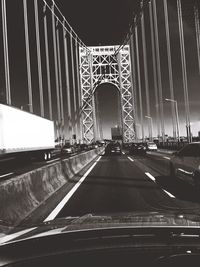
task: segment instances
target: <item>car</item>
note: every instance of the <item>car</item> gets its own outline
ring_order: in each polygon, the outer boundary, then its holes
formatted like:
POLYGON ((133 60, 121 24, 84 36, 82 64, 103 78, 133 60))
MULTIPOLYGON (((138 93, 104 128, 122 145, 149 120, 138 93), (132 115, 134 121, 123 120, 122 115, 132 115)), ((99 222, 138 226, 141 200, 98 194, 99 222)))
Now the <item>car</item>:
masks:
POLYGON ((140 154, 141 155, 145 155, 146 153, 146 149, 147 151, 146 145, 143 143, 132 143, 132 144, 129 149, 129 154, 132 155, 140 154))
POLYGON ((190 184, 194 186, 198 190, 200 190, 200 142, 194 142, 196 143, 191 143, 187 145, 183 148, 177 152, 173 152, 170 162, 170 175, 171 177, 175 176, 175 177, 185 181, 185 182, 190 184))
POLYGON ((148 142, 146 146, 147 146, 147 150, 150 151, 157 151, 157 145, 153 142, 148 142))
POLYGON ((62 149, 62 153, 67 154, 73 154, 75 151, 73 145, 69 144, 71 143, 66 143, 63 147, 62 149))
POLYGON ((101 147, 105 146, 105 141, 98 141, 95 143, 99 146, 97 147, 101 147))
POLYGON ((84 214, 83 216, 75 217, 70 216, 41 223, 36 226, 31 228, 24 225, 9 233, 8 226, 3 226, 7 230, 5 237, 1 238, 0 243, 0 266, 5 267, 11 266, 20 267, 32 266, 30 267, 43 266, 53 267, 57 265, 60 267, 69 266, 77 267, 81 266, 94 267, 111 267, 132 266, 134 261, 136 266, 145 267, 172 267, 179 266, 183 267, 190 266, 195 267, 199 266, 200 258, 199 245, 200 247, 199 234, 199 215, 183 214, 161 212, 144 212, 116 214, 84 214))
POLYGON ((90 147, 86 144, 80 144, 80 151, 86 151, 90 150, 90 147))
POLYGON ((122 153, 121 146, 118 142, 116 143, 110 143, 106 146, 105 150, 105 154, 112 155, 116 154, 121 155, 122 153))
POLYGON ((132 145, 132 143, 123 143, 123 148, 125 149, 129 149, 132 145))

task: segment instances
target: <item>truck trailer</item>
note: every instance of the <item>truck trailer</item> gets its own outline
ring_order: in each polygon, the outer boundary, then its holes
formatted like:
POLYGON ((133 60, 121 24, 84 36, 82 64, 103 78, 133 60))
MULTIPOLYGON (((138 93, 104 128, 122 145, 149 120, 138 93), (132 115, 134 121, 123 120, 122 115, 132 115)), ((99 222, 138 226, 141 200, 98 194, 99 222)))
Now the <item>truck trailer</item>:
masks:
POLYGON ((55 148, 55 143, 54 122, 52 121, 22 110, 17 108, 2 104, 0 104, 0 157, 12 156, 19 157, 35 157, 41 160, 47 160, 51 158, 52 152, 55 148))

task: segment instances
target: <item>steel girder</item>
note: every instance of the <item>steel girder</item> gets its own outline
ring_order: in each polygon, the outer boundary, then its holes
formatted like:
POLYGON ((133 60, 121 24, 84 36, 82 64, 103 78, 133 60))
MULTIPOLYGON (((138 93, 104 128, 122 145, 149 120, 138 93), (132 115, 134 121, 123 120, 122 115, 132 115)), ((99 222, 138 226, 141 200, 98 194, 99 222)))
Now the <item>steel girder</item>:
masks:
POLYGON ((135 139, 135 109, 134 100, 135 102, 133 91, 134 90, 132 82, 130 51, 129 45, 125 45, 116 56, 115 52, 119 46, 108 46, 88 47, 90 53, 84 48, 80 48, 80 69, 82 97, 82 117, 83 139, 86 142, 91 142, 95 140, 97 135, 96 132, 97 128, 95 110, 94 92, 98 85, 104 83, 111 83, 115 85, 120 92, 122 121, 123 137, 123 142, 133 142, 135 139))

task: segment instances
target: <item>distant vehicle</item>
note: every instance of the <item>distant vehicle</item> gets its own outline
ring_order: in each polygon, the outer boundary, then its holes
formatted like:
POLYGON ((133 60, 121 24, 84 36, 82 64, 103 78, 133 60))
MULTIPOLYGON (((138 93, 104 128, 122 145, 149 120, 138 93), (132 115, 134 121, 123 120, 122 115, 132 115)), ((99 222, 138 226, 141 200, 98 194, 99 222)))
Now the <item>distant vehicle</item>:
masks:
POLYGON ((107 145, 105 149, 105 154, 109 155, 113 155, 118 154, 116 155, 121 155, 122 151, 121 149, 121 145, 118 143, 111 143, 107 145))
POLYGON ((157 145, 153 142, 148 142, 147 145, 147 150, 150 151, 157 151, 157 145))
POLYGON ((81 144, 80 147, 80 151, 86 151, 90 150, 90 147, 86 144, 81 144))
POLYGON ((190 184, 195 186, 199 191, 200 189, 200 142, 196 142, 198 143, 192 143, 187 145, 179 151, 178 152, 174 152, 170 162, 170 174, 171 176, 175 176, 180 179, 181 179, 190 184))
POLYGON ((145 155, 146 153, 147 148, 145 143, 132 143, 132 144, 129 149, 129 154, 134 155, 145 155))
POLYGON ((75 151, 74 147, 72 147, 74 146, 69 143, 67 143, 63 146, 62 151, 62 153, 67 154, 73 154, 75 151))
POLYGON ((95 143, 99 146, 97 147, 101 147, 105 145, 105 141, 98 141, 95 143))
POLYGON ((36 158, 40 160, 48 160, 52 157, 52 153, 55 148, 54 122, 17 108, 2 104, 0 104, 0 157, 13 156, 27 159, 28 158, 36 158))
POLYGON ((123 143, 123 148, 125 149, 129 149, 132 145, 132 143, 123 143))

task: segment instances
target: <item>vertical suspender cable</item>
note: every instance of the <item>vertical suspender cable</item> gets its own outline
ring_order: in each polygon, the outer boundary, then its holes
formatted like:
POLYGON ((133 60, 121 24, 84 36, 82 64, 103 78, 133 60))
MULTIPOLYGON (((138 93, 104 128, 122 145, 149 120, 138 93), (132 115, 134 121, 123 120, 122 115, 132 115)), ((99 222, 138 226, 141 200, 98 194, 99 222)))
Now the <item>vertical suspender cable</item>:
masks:
POLYGON ((37 0, 34 0, 34 4, 35 18, 35 23, 36 37, 37 55, 38 71, 39 85, 40 103, 40 113, 43 118, 44 116, 44 105, 43 92, 42 75, 41 58, 40 41, 39 25, 38 14, 38 5, 37 0))
POLYGON ((137 129, 136 124, 137 126, 138 116, 137 99, 137 88, 136 79, 136 75, 135 54, 135 48, 133 39, 133 35, 131 35, 130 40, 131 59, 132 65, 131 69, 132 77, 131 76, 132 84, 132 94, 134 113, 134 117, 135 123, 134 127, 135 133, 135 137, 136 141, 138 140, 138 136, 137 129))
POLYGON ((30 56, 29 39, 28 21, 27 12, 27 0, 23 0, 24 18, 25 35, 26 53, 26 60, 27 68, 28 86, 28 95, 29 103, 28 101, 29 111, 32 112, 33 112, 33 105, 32 88, 31 71, 30 56))
POLYGON ((158 91, 158 82, 157 77, 156 62, 155 47, 154 30, 153 21, 152 6, 152 2, 149 2, 149 8, 150 24, 151 36, 152 52, 153 70, 154 84, 155 102, 156 114, 157 130, 158 138, 160 135, 160 117, 159 108, 158 91))
POLYGON ((49 50, 48 39, 47 22, 46 8, 46 4, 45 3, 43 8, 44 20, 44 29, 45 45, 45 49, 46 61, 47 77, 48 94, 49 110, 49 117, 51 121, 53 119, 52 110, 52 103, 51 86, 50 72, 49 55, 49 50))
MULTIPOLYGON (((151 116, 150 111, 149 88, 148 74, 147 57, 146 37, 145 34, 144 16, 144 13, 143 11, 141 18, 141 22, 142 40, 143 53, 144 69, 145 87, 146 97, 147 115, 150 116, 151 116)), ((148 120, 149 138, 152 142, 152 128, 149 120, 148 120)))
POLYGON ((9 105, 11 105, 11 96, 10 81, 10 77, 9 60, 8 42, 7 24, 6 8, 6 4, 5 0, 2 0, 2 19, 3 33, 3 37, 4 55, 4 63, 5 73, 6 91, 6 103, 9 105))
POLYGON ((155 38, 156 56, 157 70, 158 78, 158 82, 159 100, 160 111, 161 127, 162 141, 166 140, 165 139, 165 133, 164 116, 163 100, 162 83, 161 70, 160 57, 159 44, 158 27, 157 15, 156 0, 153 0, 153 16, 154 20, 155 38))
MULTIPOLYGON (((67 100, 68 116, 68 122, 69 128, 68 126, 69 134, 69 138, 71 141, 72 135, 72 126, 71 109, 70 92, 69 74, 68 54, 67 42, 67 38, 66 31, 63 26, 63 36, 64 49, 65 67, 66 85, 67 100)), ((63 25, 65 24, 65 21, 63 21, 63 25)))
POLYGON ((198 63, 199 71, 199 75, 200 73, 200 25, 199 10, 197 4, 197 2, 194 7, 195 23, 196 34, 197 46, 198 63))
POLYGON ((81 119, 81 115, 80 110, 82 105, 81 104, 81 88, 80 79, 79 62, 79 47, 77 38, 75 43, 76 51, 76 62, 77 82, 78 98, 78 104, 77 117, 79 128, 80 139, 82 140, 82 132, 81 119))
POLYGON ((182 11, 181 0, 177 0, 178 16, 179 31, 180 39, 181 56, 182 70, 183 78, 184 96, 185 107, 186 117, 186 126, 187 136, 188 142, 191 142, 191 137, 190 112, 189 104, 188 87, 187 70, 186 61, 185 46, 184 39, 183 20, 182 15, 182 11))
POLYGON ((93 124, 94 140, 92 141, 96 141, 97 139, 97 128, 96 111, 95 101, 94 92, 94 88, 93 71, 93 57, 92 52, 89 56, 89 60, 90 74, 91 84, 90 82, 91 90, 91 96, 92 96, 91 100, 91 104, 93 108, 93 124))
POLYGON ((57 104, 57 113, 58 123, 59 125, 61 120, 60 107, 60 99, 59 88, 58 71, 58 62, 57 55, 56 38, 55 22, 54 11, 54 4, 52 7, 52 24, 53 40, 54 57, 55 71, 55 76, 56 88, 57 104))
POLYGON ((96 108, 96 139, 98 140, 100 137, 100 128, 99 113, 99 105, 97 92, 94 93, 94 97, 96 108))
MULTIPOLYGON (((172 65, 171 50, 170 39, 169 24, 168 9, 167 0, 163 0, 164 2, 164 6, 165 24, 166 33, 167 49, 168 67, 169 78, 170 92, 170 97, 173 101, 174 99, 174 89, 173 78, 172 65)), ((175 110, 175 106, 173 102, 171 102, 172 119, 173 127, 173 137, 176 138, 176 127, 175 110)))
POLYGON ((77 115, 77 111, 76 96, 75 87, 75 83, 74 62, 73 46, 73 42, 72 33, 71 31, 70 37, 70 41, 71 55, 71 59, 72 75, 72 89, 73 93, 74 107, 74 119, 73 123, 74 127, 72 128, 74 128, 74 132, 76 136, 76 140, 77 138, 77 121, 76 119, 77 115))
POLYGON ((122 58, 121 53, 121 51, 120 51, 117 53, 117 57, 119 69, 119 83, 120 89, 119 87, 120 91, 120 106, 122 122, 122 128, 123 142, 126 142, 127 140, 126 136, 127 124, 126 126, 124 116, 123 101, 124 101, 123 96, 123 85, 122 81, 121 66, 121 60, 122 62, 121 56, 122 58))
POLYGON ((62 77, 61 63, 60 46, 60 41, 59 32, 58 21, 56 21, 56 30, 57 46, 57 50, 58 66, 58 75, 59 85, 60 101, 61 118, 60 125, 62 134, 62 138, 64 135, 64 113, 63 98, 63 94, 62 77))
POLYGON ((141 84, 141 80, 140 63, 139 47, 138 38, 138 28, 136 25, 135 30, 136 46, 137 61, 137 65, 138 81, 138 91, 140 107, 140 117, 141 127, 142 139, 144 142, 144 133, 143 116, 143 106, 142 101, 141 84))

